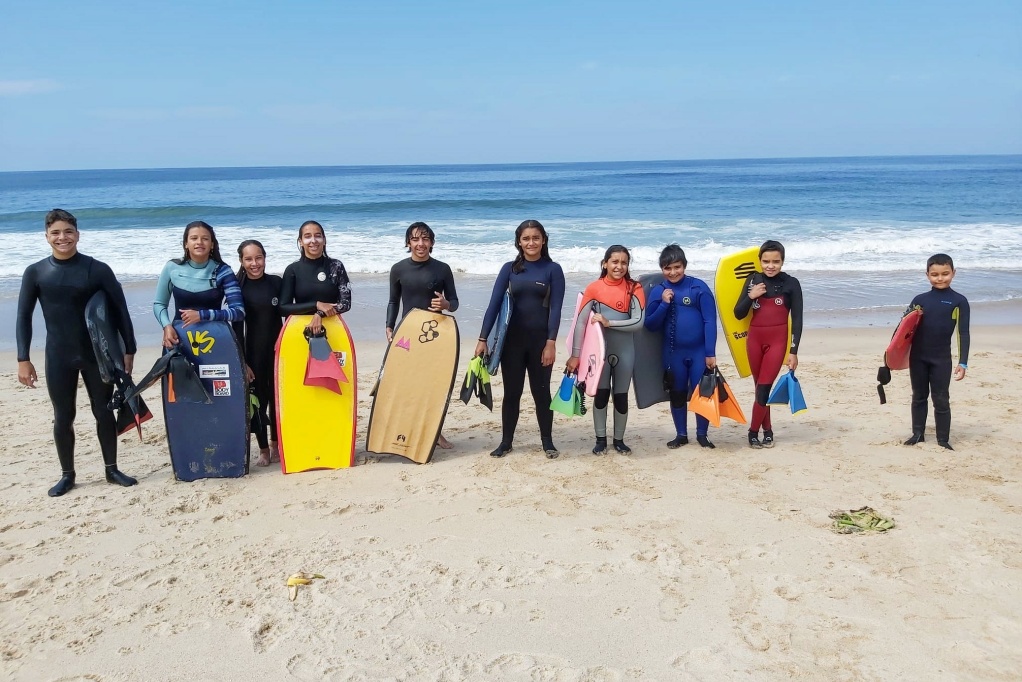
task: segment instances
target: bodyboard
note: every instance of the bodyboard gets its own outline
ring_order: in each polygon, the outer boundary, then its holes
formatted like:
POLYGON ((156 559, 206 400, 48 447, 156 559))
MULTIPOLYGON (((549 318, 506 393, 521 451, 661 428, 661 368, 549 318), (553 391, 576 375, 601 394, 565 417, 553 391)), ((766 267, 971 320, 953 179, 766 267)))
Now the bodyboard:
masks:
POLYGON ((486 369, 491 376, 497 374, 502 352, 507 336, 508 327, 513 310, 513 302, 509 291, 505 291, 498 316, 487 338, 487 346, 486 369))
MULTIPOLYGON (((584 392, 591 397, 595 396, 606 358, 606 352, 602 325, 591 320, 594 313, 590 312, 579 356, 579 365, 577 369, 578 383, 583 385, 584 392)), ((573 336, 579 313, 582 306, 583 294, 579 293, 577 299, 574 313, 566 341, 568 356, 572 356, 573 336)))
MULTIPOLYGON (((643 409, 669 400, 669 393, 664 382, 665 370, 663 363, 663 333, 659 331, 651 331, 644 326, 632 334, 635 350, 635 364, 633 378, 633 388, 637 407, 643 409)), ((648 306, 650 290, 665 279, 660 273, 651 273, 639 277, 648 306)))
POLYGON ((281 468, 284 474, 311 470, 347 468, 353 465, 357 422, 357 372, 355 350, 348 327, 340 316, 330 316, 322 319, 328 342, 349 381, 339 384, 341 393, 319 386, 307 386, 304 381, 310 345, 302 332, 312 320, 312 315, 293 315, 287 319, 275 346, 275 397, 281 468))
POLYGON ((395 331, 386 353, 377 383, 367 434, 367 452, 399 455, 420 464, 429 462, 433 455, 456 379, 460 342, 457 324, 453 317, 416 308, 408 312, 395 331))
POLYGON ((171 385, 171 374, 162 378, 164 417, 171 460, 175 478, 182 481, 192 481, 204 478, 231 478, 246 475, 249 467, 248 387, 245 377, 239 344, 229 323, 221 321, 202 322, 185 327, 179 319, 173 323, 179 337, 181 350, 191 363, 212 401, 208 404, 175 399, 171 385))
MULTIPOLYGON (((762 272, 759 256, 759 247, 750 247, 741 251, 723 256, 718 263, 714 280, 714 290, 721 326, 739 376, 744 378, 752 375, 747 351, 746 340, 753 315, 752 311, 742 320, 737 319, 733 309, 741 294, 748 276, 754 272, 762 272)), ((788 343, 784 358, 786 362, 789 353, 791 341, 791 323, 789 315, 788 343)))
POLYGON ((124 375, 124 363, 125 347, 116 322, 113 318, 115 312, 110 305, 106 292, 100 289, 90 298, 85 307, 85 320, 103 383, 114 384, 119 376, 124 375))
POLYGON ((885 365, 892 370, 902 370, 908 368, 912 341, 922 318, 923 313, 921 309, 914 309, 903 316, 885 352, 885 365))

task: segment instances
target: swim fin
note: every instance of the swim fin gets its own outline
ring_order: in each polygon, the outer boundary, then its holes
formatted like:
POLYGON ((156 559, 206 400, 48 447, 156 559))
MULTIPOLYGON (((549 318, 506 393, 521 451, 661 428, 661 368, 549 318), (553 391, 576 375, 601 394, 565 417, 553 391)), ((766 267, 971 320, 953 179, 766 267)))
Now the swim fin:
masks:
POLYGON ((173 356, 170 360, 167 373, 168 385, 168 394, 167 401, 172 402, 185 402, 207 404, 212 404, 212 398, 206 390, 191 361, 179 351, 175 353, 172 351, 173 356))
POLYGON ((122 435, 128 432, 133 428, 137 429, 140 441, 142 440, 141 424, 153 418, 152 414, 140 396, 135 396, 132 400, 132 404, 126 401, 117 412, 116 419, 117 435, 122 435))
POLYGON ((715 375, 718 386, 718 397, 719 401, 718 408, 720 417, 725 417, 744 424, 747 420, 732 390, 726 381, 719 369, 715 369, 715 375))
POLYGON ((482 356, 475 356, 469 363, 460 394, 460 399, 466 404, 470 401, 473 395, 477 396, 482 404, 492 411, 493 407, 492 390, 490 383, 490 376, 482 356))
POLYGON ((799 383, 795 375, 794 371, 789 370, 786 374, 779 378, 767 401, 767 404, 788 404, 792 414, 797 414, 808 409, 799 383))
POLYGON ((309 345, 309 354, 303 383, 308 386, 317 386, 326 388, 338 394, 342 393, 340 383, 347 383, 348 380, 338 359, 328 342, 325 329, 315 335, 306 330, 306 335, 309 345))
POLYGON ((707 369, 690 398, 688 404, 688 410, 704 417, 715 427, 719 427, 721 415, 720 410, 720 397, 715 374, 713 370, 707 369))

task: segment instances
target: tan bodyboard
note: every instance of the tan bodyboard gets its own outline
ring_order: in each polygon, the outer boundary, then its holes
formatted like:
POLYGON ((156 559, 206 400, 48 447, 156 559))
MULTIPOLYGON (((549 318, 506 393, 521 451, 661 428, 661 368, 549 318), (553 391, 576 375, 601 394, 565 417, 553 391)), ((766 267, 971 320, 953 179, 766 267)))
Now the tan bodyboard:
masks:
POLYGON ((453 317, 414 308, 406 315, 395 331, 385 357, 376 389, 367 434, 367 451, 380 454, 395 454, 419 463, 428 463, 432 457, 453 389, 458 362, 460 340, 457 324, 453 317))

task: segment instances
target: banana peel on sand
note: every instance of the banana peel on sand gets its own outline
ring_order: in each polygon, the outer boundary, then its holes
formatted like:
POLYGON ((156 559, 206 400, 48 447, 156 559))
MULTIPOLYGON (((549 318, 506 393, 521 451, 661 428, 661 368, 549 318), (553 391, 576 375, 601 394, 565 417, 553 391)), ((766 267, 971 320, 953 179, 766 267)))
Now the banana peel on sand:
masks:
POLYGON ((883 516, 870 507, 865 506, 859 509, 847 511, 839 510, 831 512, 829 516, 833 521, 831 531, 840 534, 865 533, 883 533, 895 527, 895 520, 883 516))
POLYGON ((288 577, 287 582, 289 593, 289 600, 294 602, 297 598, 299 586, 312 584, 315 579, 325 579, 324 575, 316 573, 297 572, 288 577))

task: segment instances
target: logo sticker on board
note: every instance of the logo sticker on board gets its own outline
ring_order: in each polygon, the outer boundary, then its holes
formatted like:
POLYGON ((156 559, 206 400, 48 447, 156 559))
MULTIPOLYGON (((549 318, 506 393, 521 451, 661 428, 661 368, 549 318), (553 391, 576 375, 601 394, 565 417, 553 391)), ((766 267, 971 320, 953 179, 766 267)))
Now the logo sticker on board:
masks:
POLYGON ((211 379, 220 379, 229 378, 229 364, 208 364, 198 366, 198 373, 200 378, 211 379))
POLYGON ((748 277, 749 274, 756 271, 755 264, 752 262, 745 262, 736 266, 733 270, 736 280, 743 280, 748 277))
POLYGON ((210 352, 215 342, 215 338, 206 331, 187 331, 187 337, 193 354, 197 356, 201 353, 206 354, 210 352))
POLYGON ((338 362, 340 367, 346 367, 346 353, 343 351, 334 351, 333 353, 338 362))
POLYGON ((422 334, 418 339, 420 343, 427 343, 432 341, 439 337, 440 333, 435 330, 438 325, 437 320, 430 320, 423 323, 421 328, 422 334))
POLYGON ((403 337, 396 342, 396 347, 405 350, 410 350, 410 342, 407 337, 403 337))
POLYGON ((231 386, 229 380, 213 380, 213 397, 229 397, 231 394, 231 386))

